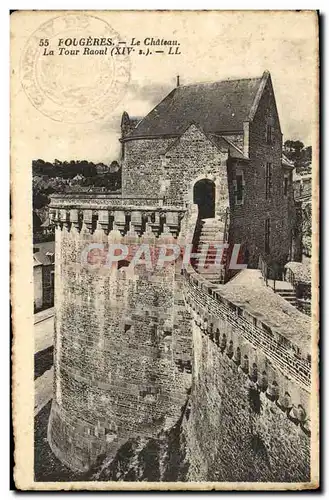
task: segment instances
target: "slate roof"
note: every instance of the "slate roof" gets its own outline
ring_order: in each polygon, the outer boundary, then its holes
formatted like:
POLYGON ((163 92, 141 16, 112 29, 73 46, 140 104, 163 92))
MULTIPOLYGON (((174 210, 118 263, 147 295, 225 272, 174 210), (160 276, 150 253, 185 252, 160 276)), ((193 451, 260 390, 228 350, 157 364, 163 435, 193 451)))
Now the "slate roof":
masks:
POLYGON ((37 256, 33 255, 33 267, 41 266, 43 264, 35 257, 37 256))
POLYGON ((188 129, 192 126, 196 126, 203 135, 217 148, 221 151, 225 151, 229 152, 229 157, 240 159, 248 160, 250 159, 243 155, 243 151, 234 144, 224 136, 215 135, 213 134, 207 133, 199 126, 193 123, 178 137, 172 142, 169 145, 165 150, 163 154, 170 153, 172 149, 174 149, 177 144, 179 144, 181 138, 188 129))
POLYGON ((311 263, 310 259, 306 259, 302 262, 296 262, 292 261, 287 263, 285 266, 285 268, 289 269, 293 272, 295 276, 295 280, 298 282, 306 283, 310 284, 311 282, 311 263))
POLYGON ((49 242, 45 242, 37 243, 33 245, 33 249, 34 265, 37 265, 36 262, 43 265, 53 265, 53 261, 50 257, 54 255, 55 249, 55 244, 54 240, 49 242))
POLYGON ((248 160, 248 159, 238 147, 226 138, 223 136, 209 135, 209 136, 219 149, 228 149, 230 157, 239 159, 243 159, 248 160))
POLYGON ((206 133, 237 132, 243 132, 243 122, 248 121, 249 116, 263 77, 255 78, 219 81, 212 83, 203 83, 181 86, 174 89, 128 134, 127 139, 147 137, 169 136, 173 137, 181 135, 191 122, 199 124, 206 133))
POLYGON ((288 159, 284 153, 282 153, 282 164, 285 166, 292 168, 294 168, 294 163, 288 159))

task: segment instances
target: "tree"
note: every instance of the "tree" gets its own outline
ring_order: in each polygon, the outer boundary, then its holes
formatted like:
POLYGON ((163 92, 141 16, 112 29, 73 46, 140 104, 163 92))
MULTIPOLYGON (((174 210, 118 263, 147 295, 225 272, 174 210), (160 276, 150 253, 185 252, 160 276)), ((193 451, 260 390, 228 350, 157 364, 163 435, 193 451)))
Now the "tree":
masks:
POLYGON ((294 150, 295 153, 299 154, 304 147, 304 143, 298 140, 296 141, 291 140, 287 140, 284 144, 284 149, 290 149, 294 150))

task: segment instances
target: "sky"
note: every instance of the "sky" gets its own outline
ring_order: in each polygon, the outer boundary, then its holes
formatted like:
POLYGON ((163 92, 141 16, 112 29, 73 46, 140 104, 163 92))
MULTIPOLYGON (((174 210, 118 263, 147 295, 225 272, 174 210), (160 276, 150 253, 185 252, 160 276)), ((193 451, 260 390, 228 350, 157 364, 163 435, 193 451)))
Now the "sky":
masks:
MULTIPOLYGON (((42 34, 40 26, 44 26, 54 15, 50 12, 41 12, 33 18, 17 18, 12 25, 12 132, 15 146, 28 162, 41 157, 45 161, 81 159, 108 164, 119 157, 120 120, 123 111, 127 111, 131 116, 144 116, 176 86, 176 76, 180 75, 181 84, 260 76, 266 69, 271 73, 284 139, 302 140, 305 145, 311 145, 314 140, 313 132, 317 117, 316 112, 317 81, 316 24, 315 14, 291 12, 180 12, 172 13, 129 12, 100 12, 96 14, 101 24, 104 20, 127 43, 134 37, 143 41, 147 37, 179 40, 181 55, 174 56, 164 55, 140 56, 133 53, 129 58, 129 81, 124 87, 120 101, 113 105, 112 99, 102 103, 102 116, 86 123, 66 123, 65 117, 60 121, 56 121, 37 106, 32 105, 28 92, 23 88, 20 65, 32 33, 42 34)), ((79 85, 79 92, 83 92, 83 86, 98 85, 95 75, 105 71, 114 71, 112 61, 106 66, 98 59, 49 57, 36 64, 34 70, 39 83, 44 90, 57 92, 55 85, 69 85, 74 77, 75 85, 79 85)), ((94 26, 96 36, 99 25, 96 21, 94 26)), ((65 35, 73 37, 75 33, 71 31, 65 35)))

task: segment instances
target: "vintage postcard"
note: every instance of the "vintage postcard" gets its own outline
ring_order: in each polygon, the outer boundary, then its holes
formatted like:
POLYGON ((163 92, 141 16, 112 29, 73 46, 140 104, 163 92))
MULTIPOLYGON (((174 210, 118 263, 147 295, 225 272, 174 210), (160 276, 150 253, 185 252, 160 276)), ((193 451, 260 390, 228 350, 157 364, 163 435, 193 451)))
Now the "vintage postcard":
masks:
POLYGON ((319 247, 319 91, 318 14, 313 11, 16 11, 11 16, 11 136, 13 363, 14 480, 18 490, 282 490, 319 488, 318 269, 319 247))

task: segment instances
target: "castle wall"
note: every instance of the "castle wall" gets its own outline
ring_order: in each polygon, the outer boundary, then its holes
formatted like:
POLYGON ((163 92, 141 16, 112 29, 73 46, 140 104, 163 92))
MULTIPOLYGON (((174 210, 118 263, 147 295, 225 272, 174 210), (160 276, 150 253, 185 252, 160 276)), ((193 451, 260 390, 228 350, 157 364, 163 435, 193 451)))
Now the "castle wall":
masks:
MULTIPOLYGON (((89 243, 107 244, 114 241, 136 243, 136 238, 127 240, 114 230, 108 235, 98 229, 91 235, 84 226, 80 233, 72 226, 69 231, 66 227, 56 229, 55 342, 55 361, 54 396, 48 430, 49 443, 57 456, 74 470, 86 470, 105 454, 109 458, 123 442, 136 435, 151 437, 163 429, 170 428, 177 420, 186 401, 186 392, 190 385, 191 360, 191 342, 188 318, 180 291, 181 284, 179 274, 175 280, 175 266, 169 266, 152 274, 142 264, 133 273, 124 268, 111 272, 102 265, 98 265, 100 254, 90 266, 82 262, 82 256, 89 243)), ((155 244, 155 237, 148 235, 140 239, 140 243, 147 242, 155 244)))
POLYGON ((289 196, 284 196, 284 170, 282 166, 282 136, 271 83, 268 81, 260 101, 257 111, 253 120, 249 125, 249 154, 250 162, 232 162, 229 167, 230 183, 230 199, 231 213, 230 238, 236 242, 243 244, 249 249, 249 263, 257 267, 259 254, 265 254, 265 220, 270 217, 271 225, 270 248, 270 258, 282 264, 287 263, 291 242, 291 231, 293 223, 293 192, 292 182, 289 183, 289 196), (233 181, 237 169, 243 171, 245 183, 245 196, 243 205, 234 205, 234 190, 233 181), (266 199, 266 162, 272 163, 272 180, 271 197, 266 199), (266 144, 266 124, 272 125, 272 144, 266 144))
POLYGON ((182 423, 185 445, 185 459, 189 464, 187 481, 256 481, 301 482, 310 480, 310 449, 309 424, 310 406, 309 389, 305 380, 303 362, 298 366, 298 356, 289 356, 289 348, 280 349, 280 341, 276 346, 271 335, 263 339, 253 326, 243 319, 243 334, 239 328, 238 318, 226 302, 213 301, 206 288, 195 287, 189 282, 186 287, 187 306, 193 317, 192 327, 193 335, 193 378, 190 402, 182 423), (301 406, 305 411, 303 423, 298 420, 301 406))
POLYGON ((37 265, 33 267, 33 272, 34 294, 34 309, 37 310, 41 308, 43 303, 43 296, 42 275, 42 265, 37 265))
POLYGON ((141 139, 124 142, 124 157, 122 163, 122 192, 124 197, 141 195, 145 197, 161 197, 162 173, 162 168, 161 157, 169 146, 175 139, 168 139, 161 138, 157 139, 141 139))
POLYGON ((195 325, 193 329, 194 361, 198 366, 198 374, 194 373, 190 407, 188 416, 183 425, 187 448, 186 459, 189 463, 188 479, 194 481, 202 480, 211 481, 308 481, 310 472, 310 450, 309 438, 302 429, 289 419, 285 413, 262 392, 257 396, 250 391, 247 377, 226 354, 221 352, 219 347, 195 325))
MULTIPOLYGON (((168 457, 179 456, 177 476, 185 480, 230 481, 305 481, 309 479, 310 448, 309 414, 310 361, 299 331, 298 346, 282 334, 278 325, 272 329, 264 317, 260 318, 225 298, 225 294, 189 268, 180 273, 180 263, 153 272, 141 265, 133 272, 126 267, 110 271, 104 267, 105 254, 101 252, 92 253, 86 266, 86 248, 90 243, 104 245, 115 242, 133 245, 149 243, 155 252, 157 245, 175 241, 166 230, 157 239, 148 226, 139 239, 134 231, 111 230, 108 236, 99 224, 107 227, 100 211, 96 230, 92 231, 89 214, 86 209, 80 232, 76 227, 75 211, 61 209, 56 216, 56 254, 54 395, 48 430, 49 444, 58 458, 72 469, 82 471, 97 467, 97 463, 110 464, 112 458, 116 461, 128 443, 137 442, 130 464, 136 476, 148 479, 153 459, 142 460, 150 446, 157 449, 155 460, 164 481, 175 473, 168 457)), ((191 240, 197 214, 192 207, 182 221, 178 241, 191 240)))

